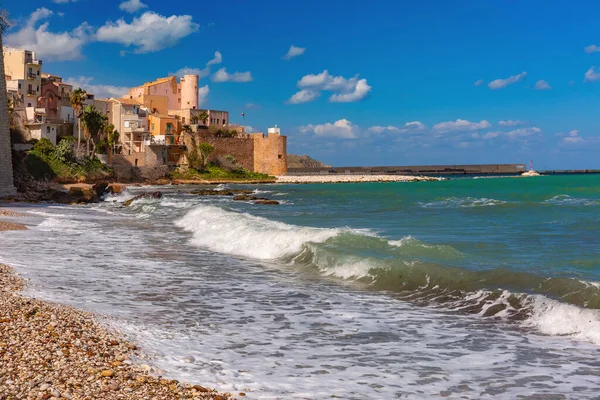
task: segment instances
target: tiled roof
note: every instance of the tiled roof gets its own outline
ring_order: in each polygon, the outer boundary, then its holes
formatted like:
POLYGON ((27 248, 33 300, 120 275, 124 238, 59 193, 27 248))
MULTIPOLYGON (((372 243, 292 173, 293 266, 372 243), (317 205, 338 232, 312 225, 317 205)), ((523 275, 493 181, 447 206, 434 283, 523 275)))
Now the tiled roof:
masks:
POLYGON ((142 103, 135 99, 121 98, 112 98, 109 100, 113 101, 118 102, 122 104, 131 105, 142 105, 142 103))

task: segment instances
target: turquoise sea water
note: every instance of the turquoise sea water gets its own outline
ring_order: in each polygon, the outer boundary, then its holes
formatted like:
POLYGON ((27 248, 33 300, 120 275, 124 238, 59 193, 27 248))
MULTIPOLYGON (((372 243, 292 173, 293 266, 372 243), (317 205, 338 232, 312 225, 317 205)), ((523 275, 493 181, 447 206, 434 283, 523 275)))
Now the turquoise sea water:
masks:
POLYGON ((111 323, 142 346, 162 375, 244 393, 255 399, 312 398, 378 399, 401 398, 596 398, 600 388, 600 199, 600 176, 554 176, 530 178, 455 179, 441 182, 241 186, 283 203, 278 206, 261 206, 221 196, 202 197, 191 194, 192 187, 133 188, 96 206, 21 205, 35 217, 20 219, 30 225, 30 232, 0 233, 0 261, 14 266, 33 281, 29 293, 109 315, 111 323), (125 208, 121 203, 142 190, 164 190, 163 199, 142 199, 125 208))

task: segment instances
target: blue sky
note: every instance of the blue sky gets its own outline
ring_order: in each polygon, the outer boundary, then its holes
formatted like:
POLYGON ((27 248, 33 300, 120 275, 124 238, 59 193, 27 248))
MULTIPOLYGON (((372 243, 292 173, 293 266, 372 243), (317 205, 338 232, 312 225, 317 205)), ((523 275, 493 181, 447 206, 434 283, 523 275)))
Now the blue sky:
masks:
POLYGON ((135 0, 122 1, 62 0, 12 1, 4 3, 14 24, 4 37, 5 44, 36 50, 44 62, 44 71, 59 75, 102 96, 116 96, 126 88, 159 77, 190 71, 200 73, 203 107, 230 110, 230 120, 263 131, 277 123, 288 137, 288 152, 309 155, 333 165, 387 165, 528 162, 532 158, 536 168, 600 168, 600 25, 598 21, 600 2, 500 1, 405 1, 306 0, 301 2, 230 0, 207 2, 135 0))

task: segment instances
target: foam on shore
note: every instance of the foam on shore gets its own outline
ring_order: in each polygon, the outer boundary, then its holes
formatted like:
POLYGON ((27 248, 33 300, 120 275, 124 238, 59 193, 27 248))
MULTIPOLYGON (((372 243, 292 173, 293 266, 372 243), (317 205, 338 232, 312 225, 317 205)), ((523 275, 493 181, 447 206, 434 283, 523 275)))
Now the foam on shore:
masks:
POLYGON ((445 180, 442 178, 420 176, 398 175, 368 175, 308 175, 296 176, 292 175, 280 176, 277 177, 277 183, 345 183, 368 182, 407 182, 430 181, 436 181, 445 180))

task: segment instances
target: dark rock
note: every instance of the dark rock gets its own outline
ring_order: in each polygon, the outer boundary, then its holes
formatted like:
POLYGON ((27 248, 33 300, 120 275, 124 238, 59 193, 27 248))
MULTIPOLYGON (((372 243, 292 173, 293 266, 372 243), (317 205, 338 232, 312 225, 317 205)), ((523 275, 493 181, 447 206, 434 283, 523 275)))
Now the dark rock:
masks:
POLYGON ((159 190, 154 192, 149 192, 138 195, 124 202, 123 205, 125 207, 130 205, 136 200, 144 198, 149 198, 158 199, 162 198, 162 194, 159 190))
POLYGON ((277 201, 275 200, 261 199, 263 200, 256 200, 254 204, 272 205, 277 205, 281 204, 277 201))
POLYGON ((105 194, 106 191, 108 187, 108 183, 106 182, 99 182, 93 185, 93 189, 99 197, 105 194))
POLYGON ((235 195, 233 198, 234 201, 246 201, 257 200, 259 199, 255 196, 247 195, 243 194, 245 195, 235 195))
POLYGON ((78 203, 83 204, 92 203, 96 203, 100 201, 100 199, 95 189, 91 188, 92 189, 76 187, 71 187, 67 194, 71 199, 71 203, 78 203))

